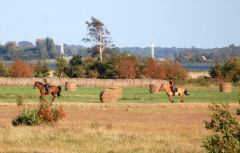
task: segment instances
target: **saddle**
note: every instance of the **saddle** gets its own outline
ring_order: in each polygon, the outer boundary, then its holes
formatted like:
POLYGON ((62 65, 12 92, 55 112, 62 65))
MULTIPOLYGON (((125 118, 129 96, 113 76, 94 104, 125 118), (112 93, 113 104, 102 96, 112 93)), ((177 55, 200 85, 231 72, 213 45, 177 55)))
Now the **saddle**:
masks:
POLYGON ((173 92, 177 92, 178 90, 176 86, 173 86, 172 91, 173 92))

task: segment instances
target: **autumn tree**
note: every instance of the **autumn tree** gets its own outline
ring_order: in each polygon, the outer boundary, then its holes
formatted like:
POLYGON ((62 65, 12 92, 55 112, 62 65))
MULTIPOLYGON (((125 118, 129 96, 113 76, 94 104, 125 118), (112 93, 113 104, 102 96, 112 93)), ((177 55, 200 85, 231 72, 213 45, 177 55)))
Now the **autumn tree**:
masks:
POLYGON ((10 76, 16 78, 22 78, 33 77, 34 73, 34 67, 30 65, 27 64, 27 62, 20 59, 15 59, 12 66, 11 65, 10 72, 10 76))
POLYGON ((117 72, 118 72, 118 77, 121 79, 135 79, 139 77, 140 71, 140 70, 133 61, 126 58, 121 60, 120 59, 120 63, 119 68, 117 72))
POLYGON ((161 65, 161 66, 164 70, 167 78, 173 78, 175 80, 179 81, 186 80, 188 76, 188 71, 184 68, 183 67, 180 63, 169 60, 170 61, 163 61, 161 65))
POLYGON ((91 17, 91 22, 88 21, 86 22, 87 26, 87 30, 89 30, 89 32, 86 37, 81 40, 84 42, 92 42, 94 44, 92 48, 92 50, 94 50, 96 52, 95 50, 97 49, 99 53, 99 57, 101 62, 102 60, 102 54, 109 51, 109 48, 113 47, 115 45, 112 45, 112 39, 110 37, 110 33, 105 26, 101 21, 93 17, 91 17))
POLYGON ((147 78, 156 79, 166 79, 166 74, 164 68, 161 66, 160 65, 158 61, 154 59, 150 58, 147 62, 147 63, 144 69, 143 68, 143 73, 147 78))

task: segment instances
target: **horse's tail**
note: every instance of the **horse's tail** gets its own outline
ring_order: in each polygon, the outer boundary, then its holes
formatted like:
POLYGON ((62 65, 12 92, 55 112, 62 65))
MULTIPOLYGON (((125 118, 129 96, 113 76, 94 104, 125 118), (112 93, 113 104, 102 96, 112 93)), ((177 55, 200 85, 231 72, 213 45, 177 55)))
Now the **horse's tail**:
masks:
POLYGON ((57 94, 58 97, 62 95, 60 95, 61 91, 61 86, 58 86, 59 92, 57 94))
POLYGON ((186 89, 185 87, 184 94, 188 96, 189 94, 187 92, 187 88, 186 89))

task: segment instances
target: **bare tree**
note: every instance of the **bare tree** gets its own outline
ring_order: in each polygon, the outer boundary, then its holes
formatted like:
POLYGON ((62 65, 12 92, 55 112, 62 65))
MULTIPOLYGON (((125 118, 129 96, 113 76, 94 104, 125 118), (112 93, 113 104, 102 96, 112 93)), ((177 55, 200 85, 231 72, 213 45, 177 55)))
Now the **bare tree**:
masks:
POLYGON ((99 55, 101 62, 102 60, 102 56, 103 52, 108 52, 110 47, 114 47, 114 45, 112 43, 112 39, 110 37, 110 32, 109 32, 101 21, 93 17, 91 17, 91 22, 86 21, 87 26, 87 30, 89 30, 89 32, 86 36, 86 37, 81 40, 84 42, 92 42, 94 44, 93 47, 93 48, 96 47, 99 49, 99 55))

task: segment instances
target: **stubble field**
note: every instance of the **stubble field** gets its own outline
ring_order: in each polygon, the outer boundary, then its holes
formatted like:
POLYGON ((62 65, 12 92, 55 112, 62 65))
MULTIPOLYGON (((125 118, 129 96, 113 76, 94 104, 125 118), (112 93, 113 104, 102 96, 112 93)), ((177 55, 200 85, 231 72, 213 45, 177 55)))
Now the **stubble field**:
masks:
MULTIPOLYGON (((92 87, 91 91, 97 93, 92 93, 78 96, 89 96, 85 99, 90 99, 90 101, 82 102, 72 101, 71 98, 75 99, 77 93, 68 93, 75 96, 71 97, 66 96, 67 92, 63 92, 65 101, 60 101, 61 97, 55 100, 54 105, 62 105, 67 117, 54 125, 32 126, 20 126, 14 127, 11 123, 13 118, 22 111, 23 107, 18 107, 14 101, 14 92, 11 93, 12 98, 7 98, 8 102, 4 102, 4 95, 0 101, 0 141, 1 145, 0 152, 66 152, 107 153, 113 153, 117 152, 122 153, 137 152, 141 153, 152 152, 174 152, 179 153, 206 152, 201 146, 203 137, 212 133, 204 128, 203 120, 209 120, 208 116, 211 112, 207 109, 211 101, 198 102, 198 98, 192 102, 179 103, 179 102, 173 104, 169 103, 165 93, 158 95, 152 95, 148 93, 145 95, 136 95, 136 92, 143 93, 148 89, 124 89, 123 97, 127 99, 121 99, 116 103, 100 103, 98 99, 94 98, 99 93, 93 90, 102 90, 102 88, 98 89, 92 87), (161 99, 159 103, 155 102, 157 98, 161 99), (129 90, 135 93, 125 92, 129 90), (136 96, 141 98, 135 98, 136 96), (71 99, 68 101, 65 99, 71 99)), ((217 93, 218 89, 204 89, 216 94, 209 95, 214 99, 218 96, 226 97, 224 101, 234 101, 230 105, 233 110, 237 105, 238 100, 237 95, 239 89, 235 88, 232 93, 221 95, 217 93), (232 100, 232 96, 236 97, 232 100)), ((29 107, 35 107, 38 103, 33 96, 32 100, 27 94, 32 91, 26 88, 27 92, 20 93, 28 100, 24 104, 29 107)), ((189 89, 191 96, 197 96, 203 89, 189 89)), ((193 97, 184 97, 188 101, 193 97)), ((82 87, 81 90, 76 92, 84 92, 82 87)), ((4 94, 10 96, 10 92, 4 94)), ((5 88, 5 92, 9 91, 5 88)))

